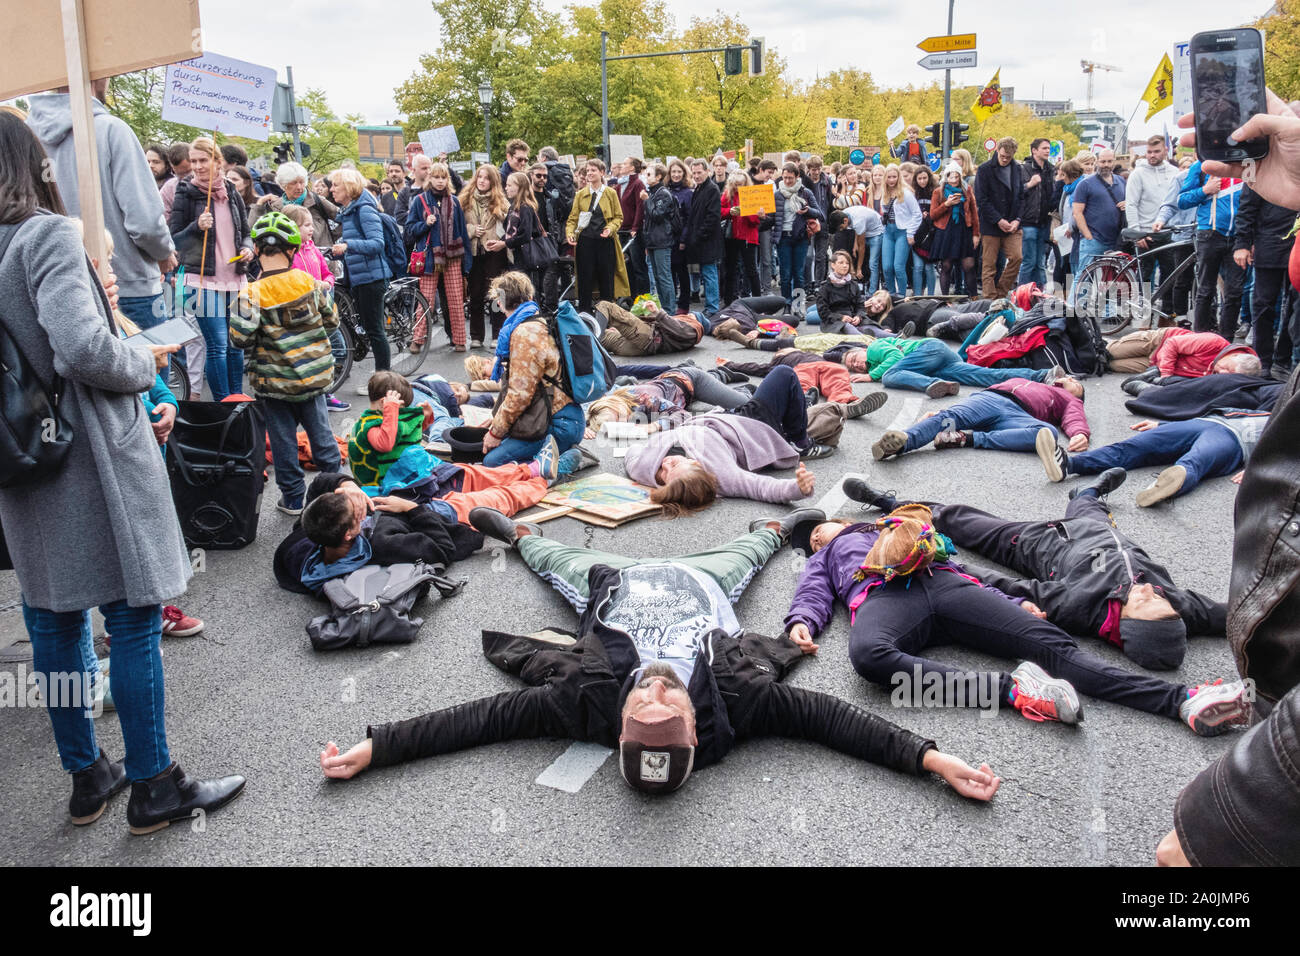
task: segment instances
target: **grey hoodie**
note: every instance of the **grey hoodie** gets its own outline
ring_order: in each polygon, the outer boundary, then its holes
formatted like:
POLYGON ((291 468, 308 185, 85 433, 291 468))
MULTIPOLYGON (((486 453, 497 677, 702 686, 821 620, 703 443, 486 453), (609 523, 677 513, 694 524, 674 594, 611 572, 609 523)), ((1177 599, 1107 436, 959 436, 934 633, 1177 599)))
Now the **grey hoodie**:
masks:
MULTIPOLYGON (((110 113, 97 99, 92 99, 103 200, 105 224, 114 241, 113 270, 117 277, 119 295, 125 298, 158 295, 162 289, 158 263, 168 258, 174 250, 158 190, 138 139, 128 125, 110 113)), ((60 194, 70 216, 80 216, 76 149, 72 134, 72 121, 68 94, 52 93, 31 96, 28 122, 49 155, 60 194)))

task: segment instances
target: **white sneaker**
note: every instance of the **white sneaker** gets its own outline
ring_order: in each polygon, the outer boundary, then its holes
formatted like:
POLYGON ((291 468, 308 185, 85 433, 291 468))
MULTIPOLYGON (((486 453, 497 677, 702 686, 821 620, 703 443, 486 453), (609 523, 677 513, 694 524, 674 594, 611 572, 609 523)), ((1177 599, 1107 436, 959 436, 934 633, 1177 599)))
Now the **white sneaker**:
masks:
POLYGON ((482 340, 475 339, 471 341, 470 347, 473 349, 482 349, 483 345, 482 340))
POLYGON ((1197 735, 1206 737, 1219 735, 1233 727, 1242 726, 1247 722, 1250 706, 1247 696, 1245 684, 1239 680, 1226 682, 1220 681, 1200 685, 1194 694, 1180 705, 1179 716, 1197 735))
POLYGON ((357 386, 355 390, 355 393, 360 396, 366 396, 368 399, 369 392, 368 385, 368 381, 366 381, 357 386))
POLYGON ((1036 722, 1055 720, 1067 724, 1076 724, 1083 720, 1083 709, 1077 693, 1070 683, 1062 679, 1052 678, 1040 666, 1025 660, 1010 675, 1016 686, 1017 696, 1014 706, 1024 717, 1036 722))

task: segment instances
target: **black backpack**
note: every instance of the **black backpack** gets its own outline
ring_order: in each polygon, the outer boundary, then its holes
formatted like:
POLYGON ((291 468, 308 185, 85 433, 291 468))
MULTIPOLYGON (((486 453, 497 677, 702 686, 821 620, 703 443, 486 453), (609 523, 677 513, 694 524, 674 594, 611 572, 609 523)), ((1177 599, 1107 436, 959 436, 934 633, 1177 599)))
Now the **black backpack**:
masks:
POLYGON ((415 604, 427 594, 432 584, 444 599, 459 593, 466 582, 445 577, 445 566, 420 562, 387 566, 367 565, 344 576, 327 581, 322 593, 330 601, 330 612, 313 618, 306 627, 313 648, 319 651, 382 643, 412 643, 424 623, 423 618, 410 615, 415 604))
MULTIPOLYGON (((49 388, 39 379, 4 324, 0 321, 0 487, 9 488, 32 484, 57 472, 66 460, 73 437, 73 431, 60 409, 65 383, 56 372, 49 388)), ((23 224, 19 223, 11 227, 0 241, 0 261, 23 224)), ((92 279, 92 286, 102 296, 97 279, 92 279)))
POLYGON ((576 195, 576 189, 571 169, 567 164, 557 161, 547 162, 548 174, 545 189, 545 200, 552 228, 562 235, 576 195))

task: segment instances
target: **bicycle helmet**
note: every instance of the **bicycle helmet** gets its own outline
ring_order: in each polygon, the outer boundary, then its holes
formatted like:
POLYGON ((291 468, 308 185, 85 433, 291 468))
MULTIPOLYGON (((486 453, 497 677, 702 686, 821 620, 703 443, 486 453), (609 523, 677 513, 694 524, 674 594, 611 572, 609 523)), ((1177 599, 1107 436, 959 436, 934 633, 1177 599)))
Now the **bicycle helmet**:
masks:
POLYGON ((258 219, 253 226, 250 235, 259 253, 264 249, 270 249, 278 251, 294 250, 302 245, 301 235, 296 223, 280 211, 271 211, 258 219))

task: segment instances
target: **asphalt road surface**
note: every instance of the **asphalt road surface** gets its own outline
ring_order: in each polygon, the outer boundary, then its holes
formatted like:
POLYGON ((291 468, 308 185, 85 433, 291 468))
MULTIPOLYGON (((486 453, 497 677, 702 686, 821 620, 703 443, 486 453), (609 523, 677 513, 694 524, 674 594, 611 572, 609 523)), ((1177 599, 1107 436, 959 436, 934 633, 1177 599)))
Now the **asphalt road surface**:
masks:
MULTIPOLYGON (((493 544, 453 570, 470 581, 459 597, 424 606, 425 626, 414 644, 317 654, 303 627, 322 608, 312 599, 278 590, 271 575, 272 552, 292 521, 277 512, 274 480, 267 484, 257 542, 241 552, 211 552, 179 604, 208 624, 202 637, 164 640, 168 738, 173 756, 192 775, 243 773, 249 784, 239 800, 203 821, 133 838, 126 829, 124 793, 92 827, 73 828, 66 813, 71 780, 60 768, 48 718, 40 708, 0 708, 0 859, 21 864, 807 864, 1149 865, 1182 786, 1230 745, 1232 736, 1202 740, 1179 722, 1087 698, 1082 726, 1030 722, 1016 713, 892 708, 888 689, 869 686, 849 666, 844 609, 820 638, 821 652, 797 665, 790 682, 839 695, 937 741, 940 748, 976 765, 987 760, 1004 782, 988 806, 961 799, 937 777, 917 779, 842 756, 815 744, 775 739, 744 741, 720 764, 698 772, 677 795, 652 799, 627 789, 604 750, 553 738, 510 742, 362 774, 349 783, 324 780, 316 756, 329 739, 345 748, 362 739, 368 726, 522 686, 482 658, 480 629, 527 633, 549 624, 572 628, 577 615, 510 552, 493 544), (536 783, 541 775, 576 792, 536 783)), ((1015 519, 1052 519, 1064 514, 1067 486, 1048 483, 1034 454, 924 450, 897 460, 873 462, 869 445, 890 425, 905 425, 951 401, 893 389, 884 408, 847 426, 837 455, 810 464, 818 485, 809 503, 824 500, 833 514, 857 511, 838 490, 846 473, 917 498, 968 503, 1015 519)), ((1158 469, 1140 469, 1110 499, 1119 526, 1169 566, 1179 584, 1226 600, 1235 485, 1218 478, 1164 507, 1138 509, 1133 497, 1158 469)), ((666 557, 717 545, 744 531, 751 519, 785 510, 756 502, 727 500, 690 519, 640 521, 616 530, 592 529, 569 517, 546 524, 547 537, 623 554, 666 557)), ((777 635, 797 580, 798 559, 783 548, 752 584, 736 608, 745 628, 777 635)), ((1125 438, 1135 418, 1123 408, 1118 375, 1087 382, 1094 446, 1125 438)), ((1199 638, 1172 679, 1190 683, 1236 675, 1225 640, 1199 638)), ((759 354, 708 338, 687 356, 704 366, 720 354, 751 359, 759 354)), ((980 670, 1015 666, 956 648, 939 648, 932 655, 980 670)), ((114 759, 124 752, 118 723, 111 713, 95 721, 101 744, 114 759)), ((0 647, 23 636, 21 612, 0 611, 0 647)), ((443 348, 424 368, 462 379, 459 358, 443 348)), ((344 390, 355 411, 332 416, 336 429, 360 408, 356 370, 344 390)), ((1088 649, 1121 667, 1140 669, 1094 639, 1088 649)), ((16 579, 0 574, 0 605, 18 600, 16 579)), ((623 472, 607 446, 596 449, 613 472, 623 472)), ((0 672, 16 673, 28 664, 3 663, 0 672)))

